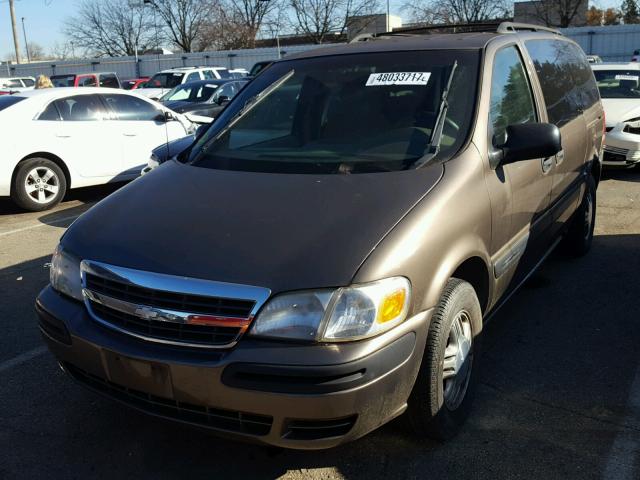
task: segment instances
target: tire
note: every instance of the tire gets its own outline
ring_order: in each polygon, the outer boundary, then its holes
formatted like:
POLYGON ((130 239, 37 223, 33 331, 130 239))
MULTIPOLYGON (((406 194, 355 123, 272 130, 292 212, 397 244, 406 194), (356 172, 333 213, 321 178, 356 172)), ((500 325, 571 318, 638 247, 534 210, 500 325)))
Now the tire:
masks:
POLYGON ((415 385, 409 399, 407 413, 410 425, 416 434, 421 437, 428 437, 442 441, 454 436, 469 415, 478 375, 478 361, 480 353, 480 337, 478 333, 482 324, 482 310, 474 289, 470 284, 462 280, 454 278, 448 281, 440 301, 435 310, 429 328, 425 350, 415 385), (451 359, 452 342, 452 337, 455 333, 452 328, 457 321, 461 324, 471 340, 466 358, 457 368, 457 373, 451 377, 452 369, 450 360, 445 370, 445 352, 449 346, 447 356, 451 359))
POLYGON ((44 158, 31 158, 19 163, 12 187, 11 198, 19 207, 29 211, 42 211, 52 208, 62 200, 66 192, 67 187, 66 178, 62 170, 56 163, 44 158))
POLYGON ((585 193, 580 205, 572 217, 568 230, 562 241, 562 250, 565 255, 576 258, 583 256, 590 250, 592 243, 594 230, 596 210, 596 186, 592 175, 587 176, 585 193))

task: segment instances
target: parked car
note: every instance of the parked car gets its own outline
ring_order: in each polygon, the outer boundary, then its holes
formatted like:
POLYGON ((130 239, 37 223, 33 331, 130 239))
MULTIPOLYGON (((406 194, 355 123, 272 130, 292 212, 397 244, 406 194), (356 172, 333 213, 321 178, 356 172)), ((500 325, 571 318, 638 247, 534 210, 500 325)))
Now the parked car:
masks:
POLYGON ((133 179, 138 176, 152 148, 162 143, 194 133, 196 127, 183 116, 175 113, 152 101, 121 90, 94 88, 75 89, 61 88, 36 90, 0 97, 0 127, 4 139, 0 146, 0 196, 10 196, 15 203, 25 209, 35 211, 51 208, 61 200, 68 189, 133 179))
POLYGON ((144 84, 151 78, 149 77, 142 77, 138 78, 128 79, 122 81, 122 88, 126 90, 134 90, 141 87, 144 84))
POLYGON ((587 61, 591 64, 596 64, 603 63, 602 59, 597 55, 587 55, 587 61))
POLYGON ((249 72, 249 76, 254 77, 258 74, 263 70, 272 64, 275 61, 269 60, 271 61, 264 61, 256 62, 253 66, 249 72))
POLYGON ((560 241, 568 255, 585 255, 592 242, 604 120, 594 76, 580 47, 557 32, 540 27, 502 24, 496 33, 412 36, 386 35, 370 41, 302 52, 277 62, 249 83, 190 149, 94 206, 68 228, 52 258, 51 283, 38 296, 36 307, 47 344, 69 376, 96 391, 151 414, 211 429, 225 435, 288 448, 323 449, 360 437, 404 412, 418 435, 450 439, 468 415, 477 379, 484 323, 531 274, 560 241))
POLYGON ((215 118, 218 114, 225 106, 242 88, 249 80, 220 80, 214 81, 210 80, 193 82, 180 85, 161 97, 160 102, 173 111, 180 113, 189 113, 199 116, 215 118))
POLYGON ((233 69, 229 70, 229 75, 230 73, 231 78, 236 78, 240 79, 241 78, 247 77, 249 74, 248 70, 247 70, 243 68, 235 68, 237 69, 233 69))
POLYGON ((13 77, 11 78, 0 78, 0 95, 12 94, 13 93, 31 90, 35 87, 35 79, 32 77, 13 77))
POLYGON ((182 67, 165 70, 157 73, 148 81, 138 89, 139 93, 149 98, 157 100, 170 90, 179 85, 200 80, 217 80, 231 77, 227 69, 223 67, 182 67))
POLYGON ((603 165, 628 168, 640 164, 640 63, 620 63, 612 64, 592 65, 606 115, 606 136, 603 157, 603 165))
POLYGON ((110 72, 106 72, 102 73, 69 74, 55 75, 50 77, 54 87, 98 87, 121 88, 120 82, 116 73, 110 72))

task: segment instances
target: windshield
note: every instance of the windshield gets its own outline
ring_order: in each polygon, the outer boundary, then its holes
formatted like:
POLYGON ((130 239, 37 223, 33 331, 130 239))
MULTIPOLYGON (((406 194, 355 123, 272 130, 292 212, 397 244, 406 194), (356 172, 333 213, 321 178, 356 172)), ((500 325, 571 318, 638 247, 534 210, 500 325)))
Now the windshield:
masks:
POLYGON ((640 91, 639 87, 640 79, 640 70, 595 70, 594 73, 600 94, 602 99, 611 98, 640 98, 640 91))
POLYGON ((0 97, 0 111, 1 111, 23 100, 25 100, 25 97, 23 97, 12 95, 3 95, 1 96, 0 97))
POLYGON ((73 87, 76 75, 61 75, 55 76, 50 77, 54 87, 73 87))
POLYGON ((442 103, 442 95, 457 60, 457 64, 448 98, 449 106, 443 126, 438 157, 455 152, 467 137, 474 110, 479 54, 471 51, 396 51, 385 53, 373 53, 283 61, 272 65, 242 90, 195 146, 189 159, 194 166, 221 169, 289 173, 357 173, 400 170, 410 168, 428 152, 433 129, 442 103))
POLYGON ((176 87, 160 98, 161 102, 175 101, 196 102, 204 102, 211 98, 214 92, 218 87, 218 85, 213 83, 198 84, 188 83, 183 85, 176 87))
POLYGON ((173 88, 181 84, 185 73, 171 73, 167 72, 165 73, 159 73, 155 74, 152 78, 143 85, 138 88, 173 88))

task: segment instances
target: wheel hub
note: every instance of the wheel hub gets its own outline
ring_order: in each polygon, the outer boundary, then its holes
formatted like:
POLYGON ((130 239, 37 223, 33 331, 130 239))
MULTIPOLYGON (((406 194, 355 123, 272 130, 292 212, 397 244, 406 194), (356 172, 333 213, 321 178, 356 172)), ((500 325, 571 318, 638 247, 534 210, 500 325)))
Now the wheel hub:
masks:
POLYGON ((455 410, 461 403, 465 396, 470 377, 472 365, 472 353, 473 339, 470 316, 466 311, 461 311, 456 316, 451 326, 445 351, 442 368, 443 374, 443 392, 445 405, 451 410, 455 410))
POLYGON ((40 166, 32 169, 26 176, 24 184, 25 191, 30 198, 37 203, 42 204, 51 202, 57 196, 59 189, 59 179, 57 174, 50 168, 44 166, 40 166))

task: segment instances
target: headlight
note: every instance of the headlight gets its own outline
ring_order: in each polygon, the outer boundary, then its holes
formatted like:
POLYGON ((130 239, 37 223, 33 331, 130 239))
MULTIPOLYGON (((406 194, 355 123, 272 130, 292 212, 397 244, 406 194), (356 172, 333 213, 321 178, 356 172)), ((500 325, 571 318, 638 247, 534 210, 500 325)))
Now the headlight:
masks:
POLYGON ((394 277, 376 282, 331 290, 304 291, 278 295, 267 303, 254 322, 251 328, 251 335, 275 338, 331 342, 357 340, 377 335, 392 328, 405 320, 408 312, 411 289, 409 281, 403 277, 394 277))
POLYGON ((50 269, 50 282, 53 288, 59 292, 80 301, 83 301, 80 268, 80 260, 65 252, 59 244, 53 254, 50 269))

